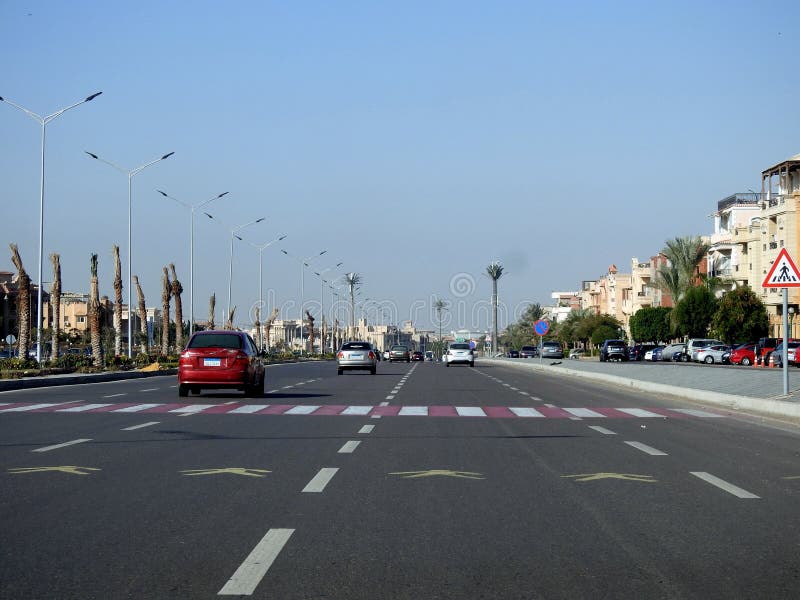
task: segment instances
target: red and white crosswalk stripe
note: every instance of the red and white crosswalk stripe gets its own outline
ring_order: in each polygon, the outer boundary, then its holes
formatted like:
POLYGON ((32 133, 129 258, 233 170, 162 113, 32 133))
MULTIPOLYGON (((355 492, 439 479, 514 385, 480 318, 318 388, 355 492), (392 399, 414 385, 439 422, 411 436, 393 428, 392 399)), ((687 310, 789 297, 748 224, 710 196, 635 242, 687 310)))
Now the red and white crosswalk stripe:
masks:
POLYGON ((474 418, 618 419, 649 418, 717 418, 725 415, 698 409, 638 408, 587 408, 583 407, 565 408, 552 406, 522 407, 490 406, 450 406, 442 405, 420 406, 327 405, 249 404, 235 403, 217 404, 153 403, 121 403, 117 404, 78 402, 63 403, 7 403, 0 405, 0 414, 7 413, 51 412, 62 413, 120 413, 124 414, 141 413, 164 413, 181 415, 209 414, 315 416, 408 416, 474 418))

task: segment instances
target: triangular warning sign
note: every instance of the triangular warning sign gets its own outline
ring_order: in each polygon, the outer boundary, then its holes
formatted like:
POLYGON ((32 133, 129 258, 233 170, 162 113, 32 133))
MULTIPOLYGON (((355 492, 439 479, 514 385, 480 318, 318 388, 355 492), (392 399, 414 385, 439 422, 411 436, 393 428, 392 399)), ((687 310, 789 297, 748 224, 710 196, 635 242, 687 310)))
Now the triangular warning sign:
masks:
POLYGON ((769 288, 777 288, 800 287, 800 272, 785 248, 783 248, 776 259, 762 284, 762 287, 769 288))

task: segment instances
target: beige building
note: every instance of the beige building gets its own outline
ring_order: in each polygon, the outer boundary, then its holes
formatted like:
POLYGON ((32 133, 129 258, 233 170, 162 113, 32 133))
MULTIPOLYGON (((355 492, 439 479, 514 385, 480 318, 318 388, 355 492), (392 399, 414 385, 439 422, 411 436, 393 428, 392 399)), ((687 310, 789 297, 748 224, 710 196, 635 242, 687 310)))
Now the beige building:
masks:
POLYGON ((645 307, 673 307, 673 299, 669 292, 662 290, 658 285, 658 271, 660 267, 667 266, 669 262, 664 254, 652 255, 647 262, 640 262, 636 256, 631 259, 631 288, 632 314, 645 307))
POLYGON ((625 274, 619 273, 617 267, 612 263, 605 275, 594 281, 583 281, 580 296, 580 305, 582 309, 590 308, 597 314, 607 314, 612 316, 622 323, 625 330, 629 332, 629 321, 634 305, 632 297, 632 278, 630 273, 625 274))

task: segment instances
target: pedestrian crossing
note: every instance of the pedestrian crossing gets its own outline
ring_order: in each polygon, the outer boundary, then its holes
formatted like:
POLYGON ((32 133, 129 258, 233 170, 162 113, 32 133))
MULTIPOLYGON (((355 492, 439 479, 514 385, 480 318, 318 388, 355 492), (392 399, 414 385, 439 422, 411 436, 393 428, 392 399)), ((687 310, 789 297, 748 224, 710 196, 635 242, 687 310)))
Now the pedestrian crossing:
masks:
POLYGON ((718 418, 724 415, 704 410, 671 408, 566 408, 551 406, 523 407, 515 406, 456 406, 434 405, 427 406, 337 405, 255 404, 234 403, 216 404, 160 403, 114 403, 63 402, 59 403, 0 403, 0 414, 11 413, 124 413, 160 413, 182 415, 209 414, 322 416, 366 416, 397 417, 410 416, 468 418, 598 419, 707 418, 718 418))

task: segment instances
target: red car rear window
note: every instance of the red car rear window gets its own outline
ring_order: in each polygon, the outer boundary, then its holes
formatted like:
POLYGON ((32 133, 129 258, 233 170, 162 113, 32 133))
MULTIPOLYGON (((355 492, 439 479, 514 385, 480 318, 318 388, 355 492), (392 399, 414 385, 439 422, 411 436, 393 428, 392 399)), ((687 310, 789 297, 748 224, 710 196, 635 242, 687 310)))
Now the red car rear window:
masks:
POLYGON ((195 335, 190 341, 188 348, 215 348, 238 349, 242 349, 242 340, 241 336, 234 334, 227 334, 222 333, 218 334, 209 334, 195 335))

